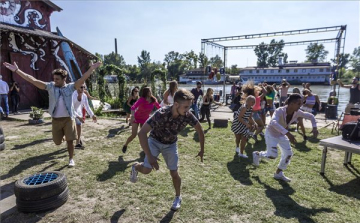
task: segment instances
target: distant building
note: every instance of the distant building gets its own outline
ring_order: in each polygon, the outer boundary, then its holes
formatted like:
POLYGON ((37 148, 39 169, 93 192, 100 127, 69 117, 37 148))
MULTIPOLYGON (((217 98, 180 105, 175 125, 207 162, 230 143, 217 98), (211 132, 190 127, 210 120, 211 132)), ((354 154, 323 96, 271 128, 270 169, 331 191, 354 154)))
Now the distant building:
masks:
POLYGON ((250 67, 240 68, 240 79, 243 81, 247 81, 251 80, 257 83, 266 81, 268 83, 281 83, 282 80, 285 79, 291 84, 300 84, 306 82, 314 84, 329 84, 329 81, 331 73, 331 66, 329 62, 319 63, 315 62, 311 63, 297 63, 297 61, 291 61, 291 63, 282 64, 280 61, 279 66, 266 68, 250 67))
MULTIPOLYGON (((31 106, 43 107, 47 105, 48 101, 48 96, 46 91, 39 90, 27 82, 17 75, 15 75, 9 70, 2 66, 3 62, 13 63, 14 61, 18 63, 20 69, 36 78, 47 82, 53 79, 51 73, 53 69, 58 68, 69 70, 64 61, 64 56, 60 48, 60 42, 68 42, 80 68, 81 72, 85 72, 89 67, 90 60, 96 58, 95 56, 70 40, 51 32, 50 16, 54 11, 59 13, 62 9, 50 1, 46 0, 40 1, 30 1, 10 0, 2 2, 0 14, 1 66, 1 73, 5 82, 11 83, 14 81, 18 82, 20 86, 20 109, 28 108, 31 106)), ((68 81, 74 81, 69 79, 68 81)))
POLYGON ((203 68, 195 68, 197 69, 192 69, 186 72, 186 73, 179 76, 179 83, 184 84, 196 84, 197 81, 201 81, 203 84, 210 85, 222 84, 228 75, 225 74, 225 79, 223 74, 218 82, 217 78, 216 80, 216 75, 214 75, 214 77, 210 79, 209 77, 210 76, 205 73, 205 69, 203 68))

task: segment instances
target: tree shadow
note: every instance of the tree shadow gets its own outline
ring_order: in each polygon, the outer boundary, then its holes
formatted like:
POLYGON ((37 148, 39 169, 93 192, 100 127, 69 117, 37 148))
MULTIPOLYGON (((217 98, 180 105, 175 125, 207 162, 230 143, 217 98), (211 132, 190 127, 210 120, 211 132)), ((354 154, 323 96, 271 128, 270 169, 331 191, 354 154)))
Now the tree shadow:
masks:
MULTIPOLYGON (((24 160, 21 160, 20 163, 9 171, 8 173, 0 176, 1 179, 4 180, 19 174, 24 170, 25 170, 34 166, 41 165, 51 160, 56 159, 63 158, 67 156, 67 155, 62 156, 58 157, 57 156, 67 152, 67 151, 66 147, 62 149, 58 150, 51 153, 44 154, 39 156, 30 157, 24 160)), ((53 163, 48 166, 42 169, 42 171, 44 171, 48 168, 54 165, 53 163)))
POLYGON ((175 211, 171 210, 160 220, 160 223, 167 223, 171 222, 172 219, 175 213, 175 211))
POLYGON ((130 126, 126 126, 126 128, 123 124, 120 128, 111 129, 107 132, 109 132, 107 136, 107 138, 109 138, 116 137, 114 136, 120 134, 130 128, 130 126))
POLYGON ((123 215, 126 210, 125 209, 121 209, 121 210, 114 213, 110 220, 111 223, 118 223, 121 216, 123 215))
MULTIPOLYGON (((245 168, 249 165, 251 165, 250 159, 251 160, 252 160, 252 156, 247 159, 241 158, 236 154, 235 154, 232 161, 227 163, 227 166, 228 170, 233 178, 241 183, 241 184, 246 185, 252 185, 253 183, 250 177, 249 169, 245 168)), ((251 144, 247 144, 247 145, 245 148, 246 151, 249 150, 249 146, 251 149, 251 144)))
MULTIPOLYGON (((339 185, 334 185, 325 175, 321 175, 330 186, 329 190, 335 192, 335 193, 358 199, 360 199, 360 180, 359 176, 355 175, 358 176, 354 179, 346 183, 339 185)), ((353 174, 355 173, 350 170, 353 174)))
POLYGON ((118 161, 110 161, 108 164, 108 169, 102 173, 97 176, 97 181, 105 181, 112 178, 112 177, 116 175, 117 172, 125 172, 126 169, 130 167, 129 164, 135 162, 143 162, 143 161, 145 157, 145 154, 142 150, 139 154, 139 158, 133 160, 125 161, 123 158, 123 156, 119 156, 118 161))
POLYGON ((14 147, 10 150, 17 150, 25 148, 29 146, 30 146, 43 143, 45 142, 52 141, 52 138, 47 138, 49 139, 42 139, 36 140, 32 142, 20 145, 14 145, 14 147))
POLYGON ((288 183, 279 180, 279 182, 283 188, 281 189, 276 189, 271 187, 265 183, 263 183, 257 175, 253 178, 261 185, 263 185, 266 190, 265 193, 268 198, 272 201, 276 209, 274 213, 276 215, 287 219, 296 218, 301 223, 316 222, 310 217, 317 214, 321 212, 333 212, 333 210, 328 208, 320 208, 316 209, 304 207, 295 202, 290 196, 296 192, 288 183))

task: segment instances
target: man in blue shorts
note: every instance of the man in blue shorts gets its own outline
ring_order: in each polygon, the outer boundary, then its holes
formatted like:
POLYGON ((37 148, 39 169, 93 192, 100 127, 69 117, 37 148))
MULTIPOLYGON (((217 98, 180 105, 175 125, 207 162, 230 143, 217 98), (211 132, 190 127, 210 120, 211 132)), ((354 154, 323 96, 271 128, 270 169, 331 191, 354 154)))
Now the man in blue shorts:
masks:
POLYGON ((161 153, 165 161, 170 172, 175 190, 175 199, 171 208, 171 209, 175 211, 179 209, 181 204, 180 187, 181 189, 181 179, 178 172, 178 161, 177 136, 188 124, 194 127, 199 136, 200 150, 197 156, 201 157, 201 162, 203 162, 204 146, 204 132, 197 118, 189 111, 194 97, 191 92, 184 89, 179 89, 174 96, 174 104, 171 106, 163 107, 154 113, 145 123, 138 134, 141 146, 145 153, 145 158, 143 163, 135 163, 132 167, 130 178, 130 181, 134 183, 138 180, 137 176, 138 172, 145 174, 149 174, 153 169, 158 170, 159 166, 157 158, 161 153), (149 139, 146 135, 150 132, 149 139))

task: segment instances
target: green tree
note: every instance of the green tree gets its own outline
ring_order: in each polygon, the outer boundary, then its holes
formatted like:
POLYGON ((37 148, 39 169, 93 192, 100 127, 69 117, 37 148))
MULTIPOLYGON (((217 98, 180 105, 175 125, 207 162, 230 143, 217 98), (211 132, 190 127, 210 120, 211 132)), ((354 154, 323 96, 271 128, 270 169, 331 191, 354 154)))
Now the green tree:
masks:
POLYGON ((184 56, 178 52, 170 51, 169 53, 165 55, 164 61, 165 61, 168 72, 168 77, 178 79, 178 76, 182 74, 184 71, 186 66, 183 60, 184 56))
POLYGON ((199 66, 200 68, 204 68, 209 65, 209 60, 207 56, 203 53, 199 53, 198 62, 199 62, 199 66))
POLYGON ((284 47, 284 41, 282 40, 278 41, 278 42, 273 39, 268 46, 267 52, 268 50, 268 56, 267 65, 273 67, 278 65, 279 57, 283 57, 283 55, 282 51, 284 47))
POLYGON ((185 61, 186 70, 190 70, 196 68, 197 68, 198 59, 198 55, 192 50, 189 52, 187 52, 183 55, 185 59, 184 63, 185 61))
POLYGON ((216 55, 215 57, 210 58, 209 62, 210 66, 214 67, 219 68, 223 67, 223 62, 220 56, 216 55))
POLYGON ((283 40, 277 41, 274 39, 270 40, 270 44, 266 44, 262 42, 257 46, 255 47, 254 51, 257 57, 257 65, 258 67, 262 67, 277 66, 280 57, 283 57, 284 61, 284 64, 287 60, 287 54, 282 52, 282 51, 284 47, 284 42, 283 40))
POLYGON ((235 75, 239 74, 239 69, 238 69, 236 64, 234 65, 232 65, 229 72, 231 75, 235 75))
POLYGON ((255 47, 254 51, 257 57, 257 67, 268 67, 268 65, 267 63, 269 55, 268 48, 267 44, 266 44, 263 42, 262 42, 257 46, 255 47))
POLYGON ((360 73, 360 46, 356 48, 355 48, 352 55, 351 54, 350 64, 353 69, 352 70, 353 72, 360 73))
POLYGON ((148 52, 144 50, 142 50, 140 55, 141 56, 137 57, 141 75, 145 82, 147 83, 148 79, 149 80, 151 72, 149 68, 150 68, 149 66, 151 61, 150 56, 150 52, 148 52))
POLYGON ((126 67, 125 66, 126 64, 124 59, 123 56, 119 55, 120 54, 115 54, 115 52, 113 52, 107 55, 104 55, 104 65, 111 65, 111 64, 116 66, 120 68, 126 67))
POLYGON ((141 80, 141 76, 140 75, 141 72, 138 66, 137 68, 137 65, 126 65, 127 75, 130 79, 130 80, 135 81, 139 81, 141 80))
MULTIPOLYGON (((340 68, 344 68, 347 69, 347 65, 350 61, 350 54, 340 54, 339 59, 339 66, 340 68)), ((338 63, 337 58, 333 58, 335 59, 331 59, 331 62, 335 64, 337 64, 338 63)))
POLYGON ((329 52, 325 50, 325 48, 323 44, 311 43, 307 48, 306 50, 305 48, 306 54, 306 61, 309 62, 317 61, 321 62, 325 61, 326 58, 329 52))

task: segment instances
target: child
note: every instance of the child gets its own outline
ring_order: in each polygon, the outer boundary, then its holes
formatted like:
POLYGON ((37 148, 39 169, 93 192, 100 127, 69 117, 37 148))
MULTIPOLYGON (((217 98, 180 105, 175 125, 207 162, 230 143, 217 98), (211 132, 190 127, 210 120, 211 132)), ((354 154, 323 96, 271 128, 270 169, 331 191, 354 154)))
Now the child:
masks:
POLYGON ((142 127, 143 125, 149 117, 154 107, 159 108, 161 107, 154 96, 153 96, 150 88, 149 87, 145 87, 142 91, 142 95, 140 99, 136 101, 134 105, 131 108, 131 117, 130 122, 132 125, 132 134, 127 140, 125 144, 122 149, 123 154, 127 151, 127 147, 128 145, 137 135, 138 126, 142 127))
POLYGON ((251 95, 247 96, 245 104, 234 114, 234 118, 231 129, 234 132, 236 140, 236 153, 237 151, 239 157, 248 158, 248 156, 244 154, 243 155, 246 143, 251 136, 252 138, 252 130, 257 129, 257 125, 254 121, 252 117, 252 107, 254 106, 255 102, 255 97, 251 95), (239 149, 239 145, 241 139, 241 149, 239 149))

